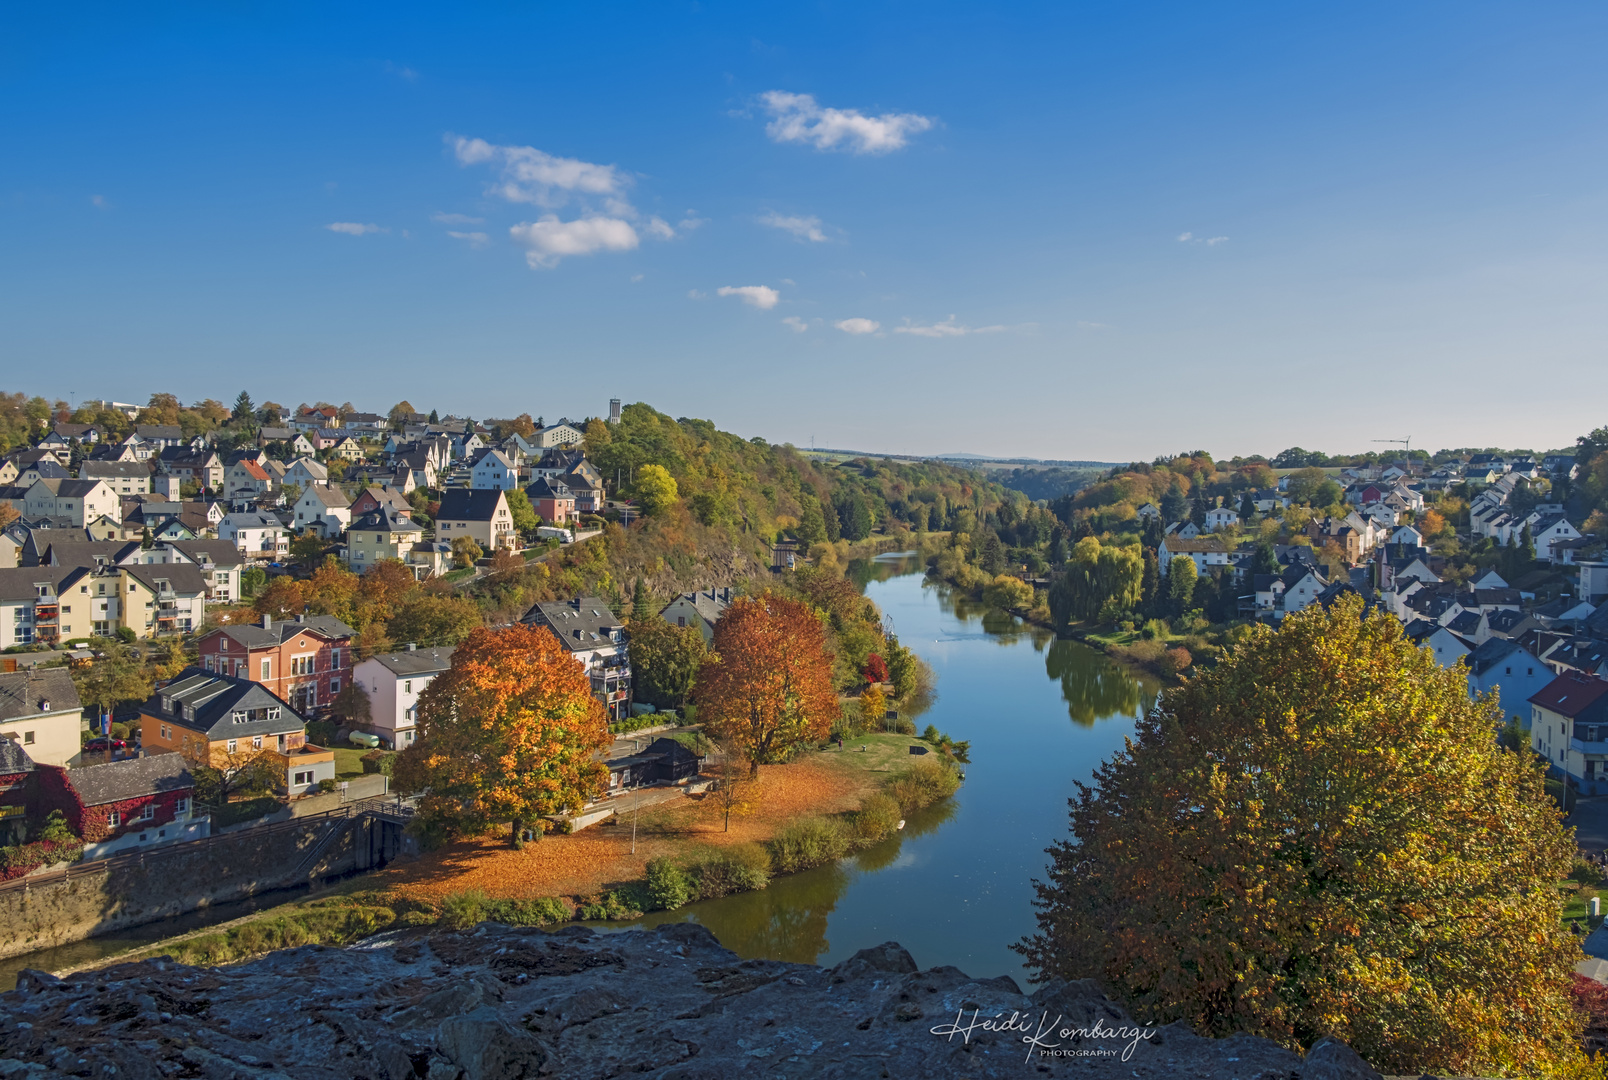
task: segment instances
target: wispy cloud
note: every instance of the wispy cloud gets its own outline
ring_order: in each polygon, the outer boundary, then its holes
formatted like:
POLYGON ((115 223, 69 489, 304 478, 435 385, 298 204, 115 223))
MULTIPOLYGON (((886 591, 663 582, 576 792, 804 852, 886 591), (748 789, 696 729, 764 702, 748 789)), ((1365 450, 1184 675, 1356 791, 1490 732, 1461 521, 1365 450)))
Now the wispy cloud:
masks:
POLYGON ((813 216, 794 216, 784 215, 771 211, 758 218, 759 224, 789 233, 799 240, 810 242, 828 242, 830 238, 823 232, 821 218, 813 216))
POLYGON ((458 213, 449 213, 439 212, 431 215, 431 221, 443 224, 466 225, 483 223, 485 219, 481 217, 475 217, 458 213))
POLYGON ((1229 237, 1225 236, 1209 237, 1197 237, 1191 232, 1184 232, 1177 237, 1178 242, 1202 244, 1211 247, 1228 241, 1229 237))
POLYGON ((101 209, 105 209, 109 207, 109 203, 103 195, 97 194, 90 197, 90 203, 97 208, 101 209))
POLYGON ((909 319, 905 319, 905 325, 893 328, 894 332, 929 338, 945 338, 979 334, 1005 332, 1010 328, 1003 325, 993 325, 978 327, 971 327, 958 323, 956 315, 952 314, 946 319, 930 325, 913 324, 909 319))
POLYGON ((488 187, 488 193, 511 203, 535 205, 549 211, 534 222, 522 222, 510 228, 512 240, 526 248, 528 263, 534 268, 553 268, 564 257, 638 248, 642 235, 666 241, 678 235, 669 223, 655 215, 645 220, 625 195, 632 179, 616 167, 552 155, 530 146, 496 145, 481 139, 447 135, 446 140, 460 166, 491 165, 499 170, 498 178, 488 187), (566 222, 553 211, 575 203, 578 217, 566 222))
POLYGON ((723 286, 716 290, 719 297, 738 297, 746 304, 765 310, 775 308, 781 296, 777 290, 764 285, 752 285, 750 286, 723 286))
POLYGON ((697 289, 692 289, 688 291, 687 295, 689 299, 698 300, 706 298, 707 294, 697 289))
POLYGON ((796 316, 787 316, 780 321, 796 333, 804 333, 809 329, 809 325, 803 318, 796 316))
POLYGON ((487 233, 476 231, 470 232, 447 230, 447 236, 465 241, 473 247, 484 247, 490 242, 487 233))
POLYGON ((420 74, 416 70, 406 66, 387 61, 384 66, 384 70, 399 77, 408 82, 416 81, 420 74))
POLYGON ((1075 325, 1079 328, 1088 329, 1105 329, 1110 328, 1108 324, 1092 321, 1078 320, 1075 325))
POLYGON ((369 234, 388 233, 390 228, 371 223, 335 222, 324 226, 327 230, 337 233, 354 236, 361 236, 369 234))
POLYGON ((855 317, 838 321, 833 324, 837 329, 852 335, 865 335, 874 333, 881 328, 881 324, 877 321, 861 317, 855 317))
POLYGON ((858 154, 890 153, 907 145, 909 137, 932 128, 934 120, 914 113, 885 113, 870 117, 855 109, 840 109, 820 106, 812 95, 770 90, 761 96, 761 105, 772 118, 766 128, 767 134, 778 143, 805 143, 823 151, 842 149, 858 154))

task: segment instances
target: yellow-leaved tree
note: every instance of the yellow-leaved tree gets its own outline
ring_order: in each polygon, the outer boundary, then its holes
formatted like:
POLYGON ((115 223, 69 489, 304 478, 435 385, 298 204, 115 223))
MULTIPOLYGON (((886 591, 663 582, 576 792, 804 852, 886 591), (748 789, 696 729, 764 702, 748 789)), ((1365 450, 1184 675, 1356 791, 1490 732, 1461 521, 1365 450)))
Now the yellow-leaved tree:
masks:
POLYGON ((1574 847, 1531 756, 1499 748, 1496 703, 1469 699, 1464 670, 1443 668, 1387 615, 1365 615, 1352 595, 1288 618, 1277 632, 1261 627, 1219 665, 1166 694, 1129 741, 1072 800, 1071 840, 1053 846, 1049 880, 1036 885, 1039 932, 1017 946, 1042 977, 1097 978, 1139 1017, 1160 1023, 1182 1020, 1212 1036, 1246 1031, 1303 1047, 1326 1035, 1338 1036, 1383 1072, 1513 1076, 1602 1074, 1583 1057, 1569 986, 1581 947, 1562 923, 1558 881, 1568 874, 1574 847))
POLYGON ((501 822, 511 822, 513 847, 518 848, 527 829, 540 839, 543 815, 575 811, 600 791, 608 770, 593 755, 611 745, 604 708, 592 694, 589 679, 579 662, 569 655, 550 630, 518 625, 496 631, 477 627, 453 654, 449 671, 435 678, 419 698, 417 717, 420 738, 396 759, 394 774, 399 789, 425 792, 420 816, 458 835, 473 835, 501 822))

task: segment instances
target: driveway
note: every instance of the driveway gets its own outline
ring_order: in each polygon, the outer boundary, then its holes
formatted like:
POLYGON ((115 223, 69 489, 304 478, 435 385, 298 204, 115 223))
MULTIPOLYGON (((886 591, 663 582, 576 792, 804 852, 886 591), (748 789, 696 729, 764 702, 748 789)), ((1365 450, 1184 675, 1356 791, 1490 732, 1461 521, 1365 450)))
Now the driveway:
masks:
POLYGON ((1608 796, 1597 796, 1578 799, 1574 810, 1565 820, 1565 825, 1575 827, 1577 845, 1581 850, 1591 853, 1601 852, 1608 848, 1608 796))

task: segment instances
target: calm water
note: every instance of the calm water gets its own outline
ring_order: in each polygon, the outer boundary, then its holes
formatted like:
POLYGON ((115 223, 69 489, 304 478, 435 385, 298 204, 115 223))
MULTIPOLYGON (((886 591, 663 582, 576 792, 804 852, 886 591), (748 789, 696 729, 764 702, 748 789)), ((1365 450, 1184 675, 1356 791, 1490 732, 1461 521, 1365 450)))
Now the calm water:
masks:
POLYGON ((892 939, 904 944, 923 968, 950 963, 975 976, 1024 975, 1020 958, 1007 947, 1034 929, 1030 879, 1043 876, 1047 845, 1067 835, 1067 798, 1133 730, 1133 722, 1153 701, 1158 688, 1089 648, 974 605, 923 578, 917 559, 893 554, 851 569, 892 622, 897 635, 937 670, 939 698, 916 723, 930 724, 973 745, 965 783, 954 798, 911 821, 901 835, 838 865, 777 879, 765 890, 696 904, 645 918, 634 926, 686 920, 706 924, 726 946, 743 955, 831 965, 864 947, 892 939))

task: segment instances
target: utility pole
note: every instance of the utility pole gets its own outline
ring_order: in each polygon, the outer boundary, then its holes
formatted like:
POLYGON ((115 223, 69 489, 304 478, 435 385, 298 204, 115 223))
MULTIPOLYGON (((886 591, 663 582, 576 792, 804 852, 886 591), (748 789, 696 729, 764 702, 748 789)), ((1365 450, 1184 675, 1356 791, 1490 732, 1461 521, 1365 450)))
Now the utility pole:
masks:
POLYGON ((640 800, 640 785, 634 789, 633 815, 632 837, 631 854, 636 854, 637 823, 640 800))

